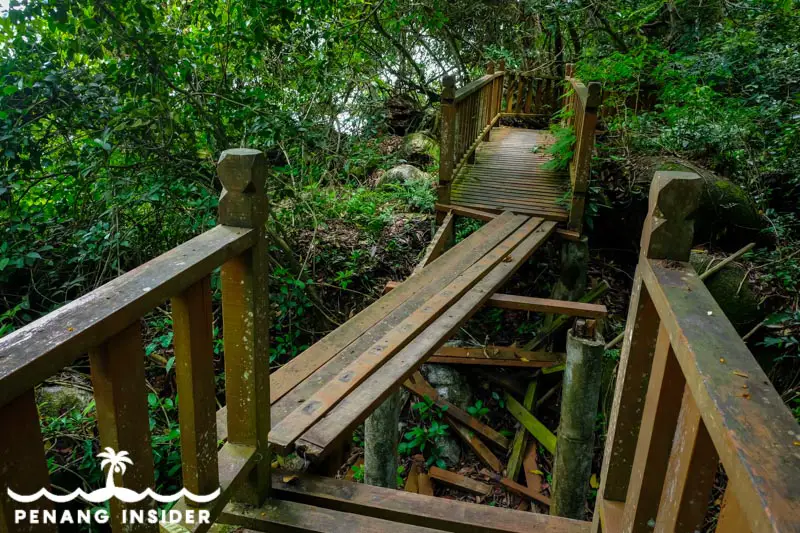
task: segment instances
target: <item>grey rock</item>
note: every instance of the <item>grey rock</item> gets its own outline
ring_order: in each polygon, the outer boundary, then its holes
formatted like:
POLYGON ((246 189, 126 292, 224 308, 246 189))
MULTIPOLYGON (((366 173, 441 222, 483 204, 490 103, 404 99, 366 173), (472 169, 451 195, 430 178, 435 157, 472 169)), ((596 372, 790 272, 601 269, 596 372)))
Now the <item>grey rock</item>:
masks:
POLYGON ((390 184, 401 184, 411 181, 430 178, 429 174, 409 164, 401 164, 385 172, 381 175, 377 184, 379 186, 390 184))

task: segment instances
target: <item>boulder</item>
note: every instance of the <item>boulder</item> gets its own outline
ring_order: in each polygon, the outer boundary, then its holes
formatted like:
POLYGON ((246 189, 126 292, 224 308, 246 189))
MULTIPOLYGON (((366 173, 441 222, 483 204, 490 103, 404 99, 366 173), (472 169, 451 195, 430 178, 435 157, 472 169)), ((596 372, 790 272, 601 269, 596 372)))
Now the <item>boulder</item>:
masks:
POLYGON ((761 232, 765 225, 765 220, 746 191, 729 180, 715 176, 703 176, 703 192, 700 205, 695 217, 695 242, 713 242, 730 251, 736 250, 751 242, 764 242, 765 234, 761 232))
POLYGON ((36 396, 40 414, 40 416, 54 418, 60 416, 73 410, 81 411, 89 405, 93 398, 93 394, 85 387, 74 385, 66 384, 50 385, 44 385, 38 388, 36 396))
POLYGON ((439 145, 437 141, 422 132, 415 132, 405 136, 403 141, 402 152, 407 160, 423 165, 428 165, 439 161, 439 145))
POLYGON ((428 179, 430 178, 429 174, 409 164, 401 164, 390 169, 382 174, 379 178, 376 185, 379 186, 390 184, 400 184, 415 180, 428 179))
MULTIPOLYGON (((705 280, 705 284, 725 314, 740 334, 744 334, 767 315, 766 311, 759 306, 759 299, 746 281, 741 283, 747 274, 746 269, 734 264, 730 264, 705 280)), ((690 262, 697 272, 702 273, 708 268, 711 258, 706 252, 691 251, 690 262)))
POLYGON ((386 121, 389 131, 397 135, 405 135, 408 131, 412 131, 419 126, 425 116, 424 112, 418 109, 419 105, 413 100, 403 95, 390 98, 385 104, 386 112, 386 121))

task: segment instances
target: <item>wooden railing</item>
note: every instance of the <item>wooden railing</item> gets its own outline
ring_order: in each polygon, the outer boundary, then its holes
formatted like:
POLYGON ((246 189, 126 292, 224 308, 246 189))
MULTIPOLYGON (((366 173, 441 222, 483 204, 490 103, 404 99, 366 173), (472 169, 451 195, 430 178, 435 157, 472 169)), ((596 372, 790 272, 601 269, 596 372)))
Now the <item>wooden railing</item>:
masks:
MULTIPOLYGON (((270 423, 269 364, 269 314, 267 244, 264 230, 268 208, 265 191, 266 161, 261 151, 238 149, 223 152, 217 169, 224 188, 219 202, 219 226, 139 267, 0 340, 0 425, 6 433, 0 444, 0 531, 55 531, 58 527, 15 520, 16 509, 52 509, 52 503, 44 498, 29 506, 8 499, 7 488, 19 494, 32 494, 50 485, 33 387, 88 353, 96 407, 100 446, 127 452, 133 463, 123 475, 115 475, 115 485, 139 492, 154 487, 154 470, 149 427, 141 317, 167 299, 171 299, 178 394, 183 482, 187 490, 201 496, 221 488, 221 496, 201 507, 186 500, 178 506, 207 511, 211 523, 232 496, 236 485, 236 499, 257 505, 265 499, 270 483, 267 439, 270 423), (219 451, 217 441, 210 274, 220 266, 225 360, 228 441, 219 451)), ((123 509, 152 509, 153 501, 148 497, 140 504, 124 504, 114 498, 111 503, 111 523, 114 531, 158 531, 158 524, 123 525, 121 518, 123 509)), ((202 532, 211 524, 186 526, 202 532)))
POLYGON ((566 72, 566 80, 568 84, 568 90, 564 104, 567 125, 572 127, 576 138, 573 150, 573 155, 569 168, 572 195, 568 228, 580 233, 582 229, 585 208, 586 196, 588 189, 592 154, 594 146, 598 108, 601 102, 601 85, 597 82, 590 82, 587 86, 574 76, 574 65, 567 65, 566 72))
POLYGON ((559 106, 563 90, 563 86, 559 78, 552 76, 535 76, 531 74, 515 72, 510 72, 505 75, 506 81, 504 89, 503 108, 503 115, 523 117, 539 116, 549 118, 559 106))
POLYGON ((800 531, 800 426, 688 261, 693 235, 692 214, 699 204, 702 180, 693 173, 658 172, 650 190, 650 212, 644 226, 640 259, 634 281, 604 457, 593 531, 616 532, 700 532, 714 513, 709 513, 710 498, 720 463, 728 479, 716 525, 717 533, 800 531))

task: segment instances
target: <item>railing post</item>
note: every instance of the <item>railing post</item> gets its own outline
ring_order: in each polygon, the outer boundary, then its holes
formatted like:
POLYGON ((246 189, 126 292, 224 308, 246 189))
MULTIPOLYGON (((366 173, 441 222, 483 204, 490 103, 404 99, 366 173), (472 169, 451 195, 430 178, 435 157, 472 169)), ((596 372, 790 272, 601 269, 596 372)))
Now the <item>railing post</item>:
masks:
MULTIPOLYGON (((494 110, 495 94, 496 87, 495 80, 493 80, 487 92, 485 91, 486 96, 483 104, 486 111, 486 126, 490 125, 495 114, 494 110)), ((493 61, 490 61, 487 66, 486 75, 492 75, 495 73, 495 65, 493 61)), ((483 142, 488 142, 490 139, 491 129, 483 136, 483 142)))
MULTIPOLYGON (((637 447, 647 447, 639 443, 640 437, 649 439, 650 435, 640 436, 648 388, 663 384, 649 384, 658 337, 662 346, 661 379, 672 374, 674 358, 660 325, 658 314, 643 282, 641 272, 637 267, 631 295, 623 345, 616 380, 615 393, 606 437, 600 483, 592 529, 593 533, 600 531, 600 519, 605 501, 614 502, 625 502, 631 488, 632 474, 637 447)), ((681 172, 657 172, 651 185, 649 200, 649 212, 642 232, 640 257, 652 259, 688 260, 693 236, 693 221, 690 217, 700 204, 701 180, 696 174, 681 172)), ((642 511, 651 511, 651 517, 655 519, 656 509, 648 510, 638 507, 638 509, 626 509, 626 513, 642 515, 642 511)), ((649 487, 648 490, 656 492, 655 501, 657 506, 661 487, 649 487)), ((663 480, 651 480, 657 485, 663 480)), ((663 464, 668 463, 668 458, 663 458, 663 464)), ((684 387, 679 383, 681 395, 684 387)), ((650 427, 658 420, 651 420, 650 427)), ((677 408, 673 414, 677 418, 677 408)), ((655 390, 652 395, 658 396, 655 390)))
POLYGON ((32 524, 28 516, 18 522, 14 513, 34 510, 41 514, 54 508, 54 504, 44 497, 30 504, 19 503, 10 499, 7 493, 7 488, 23 495, 34 494, 43 488, 51 490, 37 406, 34 393, 32 389, 0 407, 0 427, 13 433, 6 434, 0 444, 0 503, 0 531, 11 533, 58 531, 58 525, 32 524))
MULTIPOLYGON (((443 204, 450 204, 450 190, 454 167, 455 133, 455 125, 456 111, 454 102, 455 92, 455 77, 448 75, 443 78, 443 87, 441 99, 441 113, 442 117, 441 128, 440 159, 438 193, 438 203, 443 204)), ((437 222, 440 224, 446 214, 442 212, 437 212, 437 222)))
MULTIPOLYGON (((594 144, 597 110, 600 103, 601 93, 601 85, 597 82, 591 82, 588 86, 588 95, 584 107, 582 106, 580 119, 576 120, 575 112, 570 119, 570 125, 575 124, 576 129, 575 154, 571 165, 572 197, 568 224, 568 228, 580 233, 582 229, 586 195, 588 188, 594 144)), ((577 109, 579 98, 578 94, 573 94, 571 98, 573 110, 577 109)))
POLYGON ((268 494, 270 483, 270 459, 268 441, 270 425, 269 360, 270 343, 269 338, 268 244, 265 226, 268 215, 268 200, 266 194, 266 159, 261 151, 250 149, 231 149, 222 153, 217 168, 223 188, 219 203, 219 223, 231 226, 253 228, 256 232, 253 248, 226 263, 221 268, 223 330, 225 359, 228 442, 255 448, 257 463, 246 482, 235 495, 235 499, 255 505, 261 504, 268 494))
POLYGON ((495 93, 495 109, 494 113, 497 114, 501 112, 502 107, 502 103, 506 73, 505 70, 505 60, 501 59, 497 67, 497 70, 502 73, 496 80, 497 84, 497 89, 495 93))

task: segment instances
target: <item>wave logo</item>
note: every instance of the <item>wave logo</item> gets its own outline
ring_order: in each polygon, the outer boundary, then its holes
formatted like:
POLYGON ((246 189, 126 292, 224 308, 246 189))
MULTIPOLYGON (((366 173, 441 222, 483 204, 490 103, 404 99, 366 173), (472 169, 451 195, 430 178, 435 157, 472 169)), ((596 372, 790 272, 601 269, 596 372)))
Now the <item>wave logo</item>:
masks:
POLYGON ((196 495, 183 488, 175 494, 164 496, 157 494, 150 487, 139 493, 123 487, 116 487, 114 481, 114 473, 124 475, 128 464, 132 466, 133 462, 126 451, 115 452, 112 448, 108 447, 96 456, 102 460, 101 469, 109 468, 105 487, 88 493, 79 488, 67 495, 56 495, 44 488, 31 495, 21 495, 8 488, 7 492, 9 497, 13 500, 20 503, 32 503, 43 497, 55 503, 65 503, 80 498, 91 503, 102 503, 114 498, 126 503, 133 503, 141 501, 149 497, 161 503, 168 503, 176 501, 183 497, 198 503, 207 503, 212 501, 220 495, 220 488, 208 495, 196 495))

